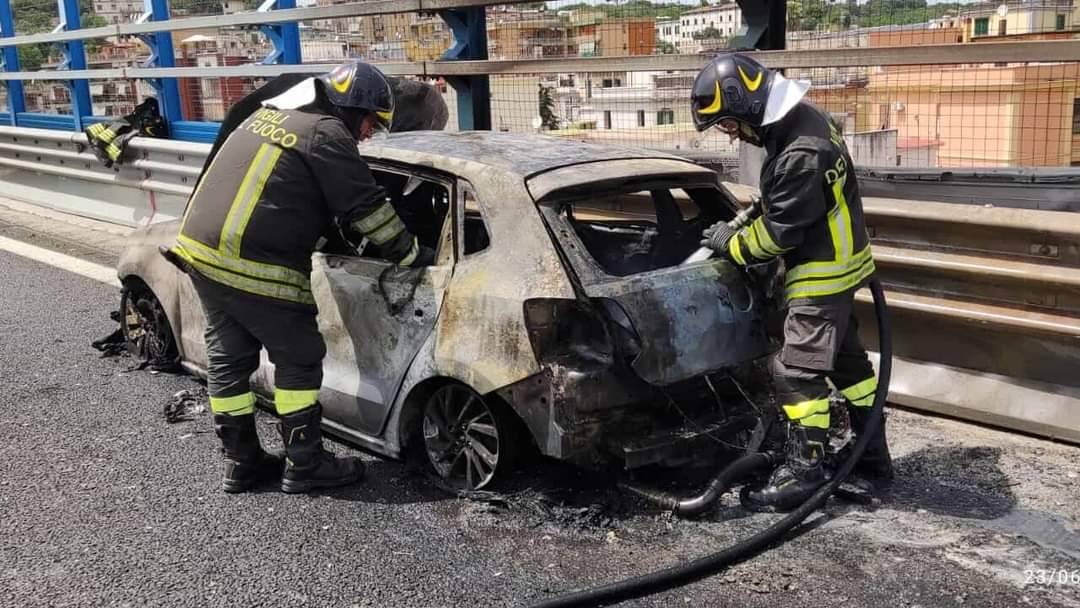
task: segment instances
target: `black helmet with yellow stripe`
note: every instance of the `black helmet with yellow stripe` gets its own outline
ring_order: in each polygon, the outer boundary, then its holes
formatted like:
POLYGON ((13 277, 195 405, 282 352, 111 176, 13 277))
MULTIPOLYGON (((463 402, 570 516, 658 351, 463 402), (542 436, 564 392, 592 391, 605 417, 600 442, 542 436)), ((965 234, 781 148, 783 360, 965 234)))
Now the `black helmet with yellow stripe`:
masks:
POLYGON ((319 78, 330 103, 340 108, 366 111, 372 113, 381 127, 390 132, 394 110, 394 99, 391 86, 381 71, 371 65, 356 60, 341 65, 319 78))
POLYGON ((778 121, 797 105, 810 86, 805 82, 788 80, 781 74, 768 69, 749 57, 739 53, 729 53, 715 58, 700 72, 695 81, 692 92, 692 114, 696 129, 700 132, 715 126, 725 119, 738 121, 756 131, 763 127, 778 121))

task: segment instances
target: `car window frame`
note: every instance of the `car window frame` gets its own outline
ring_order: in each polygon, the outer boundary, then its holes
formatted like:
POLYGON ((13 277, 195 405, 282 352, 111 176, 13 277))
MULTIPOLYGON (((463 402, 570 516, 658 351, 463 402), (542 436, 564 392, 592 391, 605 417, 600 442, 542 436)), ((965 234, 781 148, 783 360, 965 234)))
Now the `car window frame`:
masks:
MULTIPOLYGON (((544 198, 538 205, 544 219, 550 228, 557 246, 562 250, 579 276, 582 284, 586 286, 630 280, 645 274, 665 271, 675 267, 661 268, 625 276, 619 276, 608 272, 590 253, 563 211, 566 206, 588 198, 588 194, 575 189, 563 195, 556 191, 544 198)), ((721 199, 725 200, 734 215, 734 209, 738 208, 727 190, 717 183, 704 180, 689 180, 677 185, 674 180, 666 177, 648 178, 633 182, 634 191, 646 191, 661 188, 669 190, 695 188, 714 188, 721 199)))
MULTIPOLYGON (((455 202, 458 197, 457 176, 439 171, 425 165, 420 165, 365 158, 370 170, 397 174, 408 178, 414 176, 420 179, 438 184, 447 189, 451 203, 440 230, 439 241, 435 256, 435 261, 431 266, 452 266, 460 257, 457 253, 453 235, 448 233, 454 225, 452 219, 454 215, 455 202), (449 247, 443 245, 447 242, 451 243, 449 247)), ((391 265, 394 263, 381 258, 366 257, 362 256, 351 256, 391 265)))
POLYGON ((459 260, 475 259, 492 251, 495 245, 496 238, 488 218, 488 209, 482 198, 473 184, 463 177, 457 176, 457 195, 454 207, 455 215, 455 235, 457 243, 456 247, 459 260), (464 250, 465 244, 465 219, 466 215, 465 204, 465 197, 467 192, 472 192, 480 211, 480 216, 488 237, 488 246, 482 250, 471 254, 465 254, 464 250))

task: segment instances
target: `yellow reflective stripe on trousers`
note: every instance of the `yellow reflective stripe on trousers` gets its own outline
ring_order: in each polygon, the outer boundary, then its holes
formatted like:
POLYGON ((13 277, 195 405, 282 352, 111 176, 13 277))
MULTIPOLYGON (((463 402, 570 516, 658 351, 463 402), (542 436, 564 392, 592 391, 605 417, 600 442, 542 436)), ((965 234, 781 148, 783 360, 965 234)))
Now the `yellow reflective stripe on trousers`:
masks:
POLYGON ((190 252, 182 246, 178 246, 172 250, 185 259, 197 271, 212 280, 227 286, 249 293, 310 305, 314 305, 315 301, 310 290, 280 283, 253 278, 223 269, 192 256, 190 252))
POLYGON ((111 160, 116 161, 119 159, 123 151, 113 143, 110 143, 106 148, 106 152, 111 160))
POLYGON ((353 221, 352 226, 358 231, 366 235, 396 216, 396 211, 388 201, 363 218, 353 221))
POLYGON ((261 196, 266 183, 282 153, 282 148, 265 142, 260 147, 251 163, 237 192, 225 221, 220 240, 219 249, 227 255, 233 257, 239 257, 243 235, 252 214, 261 196))
POLYGON ((254 408, 256 401, 255 395, 250 391, 236 396, 226 397, 218 397, 210 396, 210 402, 211 410, 216 414, 227 414, 236 416, 254 413, 254 408))
POLYGON ((311 406, 318 400, 319 394, 319 389, 309 389, 299 390, 275 388, 275 409, 279 415, 287 415, 307 408, 311 406))
POLYGON ((276 265, 257 262, 237 257, 231 257, 216 250, 185 235, 180 234, 177 239, 180 246, 191 256, 202 262, 213 265, 225 270, 248 276, 252 278, 278 282, 300 289, 310 291, 310 276, 291 268, 276 265))
POLYGON ((851 403, 856 406, 863 407, 872 407, 877 388, 877 380, 876 376, 872 376, 864 380, 847 388, 841 389, 841 394, 851 403))
POLYGON ((803 426, 819 428, 829 428, 829 403, 828 399, 819 399, 783 406, 783 410, 789 419, 803 426))
POLYGON ((406 229, 404 223, 395 215, 392 219, 382 226, 371 232, 367 235, 369 239, 377 245, 382 245, 392 240, 402 233, 406 229))

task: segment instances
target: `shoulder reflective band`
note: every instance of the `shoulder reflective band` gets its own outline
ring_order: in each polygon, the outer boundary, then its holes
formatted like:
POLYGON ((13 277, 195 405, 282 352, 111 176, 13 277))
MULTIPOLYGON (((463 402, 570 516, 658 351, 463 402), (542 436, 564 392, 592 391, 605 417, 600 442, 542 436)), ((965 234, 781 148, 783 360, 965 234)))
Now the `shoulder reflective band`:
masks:
POLYGON ((256 205, 260 199, 265 185, 282 153, 282 148, 269 143, 263 143, 259 148, 246 173, 234 198, 221 233, 219 249, 232 257, 239 257, 240 253, 242 237, 256 205))
POLYGON ((805 427, 823 428, 828 430, 829 426, 829 403, 828 399, 818 399, 783 406, 783 410, 789 419, 805 427))
POLYGON ((872 407, 877 388, 877 380, 876 376, 871 376, 865 380, 846 388, 840 390, 841 394, 850 402, 854 405, 860 407, 872 407))

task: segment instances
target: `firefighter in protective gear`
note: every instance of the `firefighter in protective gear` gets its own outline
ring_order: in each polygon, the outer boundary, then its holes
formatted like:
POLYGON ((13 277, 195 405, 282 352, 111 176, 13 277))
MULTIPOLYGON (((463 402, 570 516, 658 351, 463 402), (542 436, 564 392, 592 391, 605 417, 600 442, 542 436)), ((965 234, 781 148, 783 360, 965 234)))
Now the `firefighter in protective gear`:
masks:
POLYGON ((188 271, 205 310, 209 392, 216 430, 223 444, 225 465, 224 490, 242 492, 264 479, 280 479, 283 492, 300 492, 355 482, 363 476, 363 466, 358 458, 336 458, 322 447, 319 395, 325 344, 316 324, 316 304, 311 291, 311 256, 331 221, 352 241, 364 239, 378 247, 380 254, 401 266, 428 266, 434 255, 410 234, 358 153, 357 143, 390 126, 395 106, 389 84, 376 67, 350 62, 319 78, 308 79, 278 97, 266 101, 231 132, 203 174, 186 209, 177 242, 166 255, 188 271), (255 428, 254 409, 256 400, 248 381, 260 364, 260 348, 265 348, 275 368, 274 401, 285 449, 285 462, 262 451, 255 428))
MULTIPOLYGON (((732 262, 743 267, 782 257, 786 269, 785 286, 786 313, 783 330, 783 347, 770 364, 787 426, 786 462, 776 469, 763 487, 749 489, 744 500, 751 509, 785 511, 799 506, 827 480, 823 462, 830 422, 830 382, 845 399, 854 431, 859 432, 868 423, 877 385, 874 370, 860 341, 852 304, 855 291, 865 284, 875 270, 852 160, 837 127, 825 113, 802 99, 809 87, 808 83, 790 80, 740 53, 717 57, 697 76, 692 93, 692 113, 698 132, 716 126, 732 137, 767 150, 759 182, 766 213, 738 232, 721 222, 705 231, 703 244, 729 257, 732 262)), ((887 483, 893 475, 883 424, 855 469, 856 475, 876 484, 887 483)))

